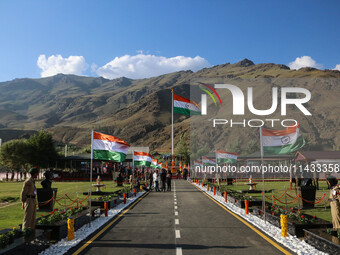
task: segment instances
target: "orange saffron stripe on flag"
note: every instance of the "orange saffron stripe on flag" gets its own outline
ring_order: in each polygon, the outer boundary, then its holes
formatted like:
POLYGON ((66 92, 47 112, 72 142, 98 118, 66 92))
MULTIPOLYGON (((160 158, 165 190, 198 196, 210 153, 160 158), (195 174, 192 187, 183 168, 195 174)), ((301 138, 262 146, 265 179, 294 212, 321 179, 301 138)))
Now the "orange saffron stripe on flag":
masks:
POLYGON ((137 156, 148 156, 152 158, 151 154, 144 152, 138 152, 134 151, 134 155, 137 156))
POLYGON ((124 141, 116 137, 104 134, 97 132, 94 131, 93 134, 93 139, 102 140, 106 140, 112 142, 116 142, 130 147, 130 145, 124 141))
POLYGON ((195 102, 189 99, 182 97, 178 95, 174 94, 174 100, 183 102, 190 103, 194 104, 197 108, 199 108, 198 104, 195 102))
POLYGON ((225 155, 225 153, 234 155, 238 155, 238 153, 226 152, 227 151, 217 150, 217 153, 224 153, 225 155))
POLYGON ((265 136, 281 136, 288 135, 294 133, 296 133, 296 129, 300 126, 298 125, 296 126, 288 127, 284 130, 280 130, 264 129, 263 127, 262 131, 262 135, 265 136))

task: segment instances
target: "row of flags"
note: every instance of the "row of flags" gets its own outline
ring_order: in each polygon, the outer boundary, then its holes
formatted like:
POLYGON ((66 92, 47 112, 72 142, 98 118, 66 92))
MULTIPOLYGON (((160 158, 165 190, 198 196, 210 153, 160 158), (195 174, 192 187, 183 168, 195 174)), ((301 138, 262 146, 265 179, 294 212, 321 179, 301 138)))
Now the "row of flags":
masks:
MULTIPOLYGON (((287 154, 296 151, 301 148, 305 145, 305 141, 300 133, 300 129, 299 125, 287 127, 285 130, 280 130, 262 129, 261 134, 261 138, 263 149, 264 155, 274 155, 287 154)), ((202 163, 198 161, 193 162, 196 165, 202 165, 210 166, 218 164, 231 164, 237 162, 238 154, 224 151, 220 150, 216 150, 216 160, 206 157, 202 156, 202 163)))
MULTIPOLYGON (((92 140, 92 158, 99 160, 108 160, 112 161, 121 162, 125 161, 127 153, 129 149, 130 145, 121 139, 113 136, 93 131, 92 140)), ((162 168, 162 163, 158 163, 157 159, 153 159, 152 155, 148 153, 144 152, 140 152, 134 151, 133 154, 133 162, 134 166, 144 166, 158 168, 162 168)))
POLYGON ((202 162, 198 161, 194 161, 194 165, 197 166, 206 166, 215 166, 218 164, 232 164, 237 162, 238 155, 237 153, 233 153, 220 150, 217 150, 216 153, 216 157, 215 159, 209 158, 205 156, 202 157, 202 162))
MULTIPOLYGON (((300 125, 290 126, 283 130, 276 130, 261 128, 261 134, 260 143, 263 149, 263 155, 270 155, 287 154, 296 151, 305 145, 305 141, 300 133, 300 125)), ((125 161, 128 150, 130 146, 128 143, 119 138, 93 131, 92 140, 92 145, 93 159, 108 160, 119 162, 125 161)), ((187 115, 200 114, 199 106, 193 101, 175 94, 173 94, 173 112, 187 115)), ((237 153, 228 152, 220 150, 216 150, 216 160, 205 157, 201 158, 204 165, 212 165, 230 163, 235 163, 238 157, 237 153)), ((149 153, 135 151, 133 157, 134 165, 139 166, 152 166, 158 168, 162 168, 162 163, 158 163, 149 153)))

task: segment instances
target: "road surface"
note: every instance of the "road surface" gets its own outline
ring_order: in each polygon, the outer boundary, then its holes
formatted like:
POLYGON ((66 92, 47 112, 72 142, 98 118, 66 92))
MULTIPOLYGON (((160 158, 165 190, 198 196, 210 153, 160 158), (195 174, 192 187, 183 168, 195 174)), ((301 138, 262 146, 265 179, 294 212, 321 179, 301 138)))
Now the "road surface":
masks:
POLYGON ((264 238, 225 210, 215 202, 187 181, 181 180, 174 180, 172 184, 173 191, 169 192, 151 192, 133 206, 105 231, 92 241, 90 237, 68 252, 68 254, 87 254, 104 255, 109 254, 154 255, 158 254, 175 255, 186 255, 193 254, 198 255, 244 254, 248 255, 261 254, 290 254, 287 250, 278 245, 268 242, 269 237, 264 238))

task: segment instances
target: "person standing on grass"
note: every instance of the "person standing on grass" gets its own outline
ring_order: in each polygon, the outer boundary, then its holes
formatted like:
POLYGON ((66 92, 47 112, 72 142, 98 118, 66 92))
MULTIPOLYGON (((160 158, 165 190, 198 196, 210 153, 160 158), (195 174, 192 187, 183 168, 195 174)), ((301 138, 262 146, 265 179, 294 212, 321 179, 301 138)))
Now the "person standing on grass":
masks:
POLYGON ((39 172, 39 168, 35 167, 29 170, 31 177, 24 182, 21 194, 22 209, 24 210, 24 217, 22 226, 22 230, 29 228, 33 230, 35 229, 36 217, 36 197, 37 193, 35 185, 35 179, 37 179, 39 172))
POLYGON ((167 184, 167 191, 171 191, 171 184, 172 174, 170 168, 167 172, 166 178, 167 184))
POLYGON ((129 177, 130 190, 132 190, 133 186, 133 176, 131 173, 129 177))
POLYGON ((340 230, 340 187, 336 178, 332 176, 331 176, 327 178, 327 182, 330 187, 331 187, 329 201, 330 199, 331 214, 332 216, 333 230, 340 230))

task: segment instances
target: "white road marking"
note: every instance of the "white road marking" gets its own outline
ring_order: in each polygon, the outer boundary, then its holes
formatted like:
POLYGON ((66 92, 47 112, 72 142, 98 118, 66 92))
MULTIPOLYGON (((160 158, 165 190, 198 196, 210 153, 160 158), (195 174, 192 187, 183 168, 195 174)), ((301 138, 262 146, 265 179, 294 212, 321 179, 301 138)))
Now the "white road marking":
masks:
POLYGON ((175 215, 178 216, 178 212, 176 211, 175 210, 175 215))
POLYGON ((179 208, 177 207, 176 205, 174 208, 175 210, 179 208))
POLYGON ((182 255, 182 248, 180 247, 176 247, 176 255, 182 255))
POLYGON ((176 230, 176 238, 181 238, 180 231, 181 230, 176 230))
POLYGON ((178 225, 179 223, 179 219, 175 219, 175 224, 178 225))
POLYGON ((175 200, 174 204, 177 205, 177 202, 175 200))

